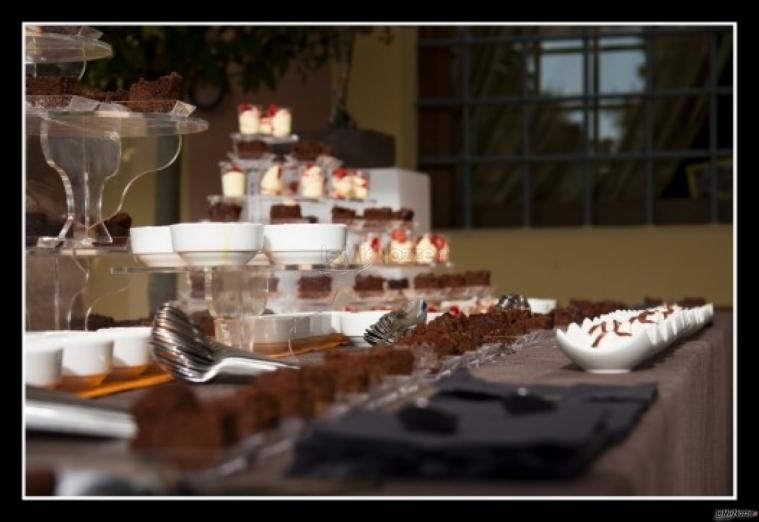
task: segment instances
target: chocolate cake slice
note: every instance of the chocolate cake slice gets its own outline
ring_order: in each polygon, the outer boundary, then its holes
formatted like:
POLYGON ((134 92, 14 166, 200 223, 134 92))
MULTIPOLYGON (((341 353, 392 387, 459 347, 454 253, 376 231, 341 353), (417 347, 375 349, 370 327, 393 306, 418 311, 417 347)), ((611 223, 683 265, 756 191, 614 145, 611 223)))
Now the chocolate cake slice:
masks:
POLYGON ((235 203, 225 202, 218 202, 211 205, 208 212, 209 220, 216 222, 238 222, 242 211, 241 205, 235 203))
POLYGON ((356 218, 356 211, 353 209, 338 206, 334 206, 331 211, 332 219, 332 223, 348 223, 356 218))
POLYGON ((393 219, 393 210, 389 207, 378 207, 376 208, 366 208, 363 214, 363 218, 368 221, 388 221, 393 219))
POLYGON ((414 277, 414 288, 423 290, 430 289, 436 289, 441 288, 441 283, 440 279, 437 275, 430 273, 425 274, 419 274, 414 277))
POLYGON ((327 297, 331 291, 331 285, 332 281, 331 277, 325 275, 323 276, 316 276, 310 277, 304 276, 299 279, 297 283, 299 297, 308 299, 321 298, 327 297))
POLYGON ((159 100, 175 100, 179 98, 182 79, 181 75, 175 72, 171 72, 170 74, 160 77, 156 80, 152 81, 147 81, 143 78, 141 78, 130 86, 129 93, 129 101, 159 100))
POLYGON ((237 155, 241 158, 248 159, 257 159, 269 151, 268 145, 262 141, 258 140, 254 140, 252 141, 240 141, 236 142, 237 155))
POLYGON ((380 276, 366 275, 365 276, 357 275, 355 279, 354 290, 359 293, 370 292, 380 292, 384 290, 384 286, 385 278, 380 276))
POLYGON ((81 95, 83 88, 79 79, 73 76, 36 76, 26 75, 26 95, 81 95))
POLYGON ((409 289, 409 282, 407 278, 400 279, 391 279, 387 280, 388 289, 395 290, 409 289))
POLYGON ((270 222, 276 222, 274 221, 282 222, 288 220, 295 220, 300 221, 302 218, 301 209, 300 205, 293 205, 277 204, 270 207, 270 222))
POLYGON ((332 153, 331 148, 322 142, 310 140, 304 140, 294 143, 292 151, 295 158, 300 161, 314 161, 321 155, 331 155, 332 153))

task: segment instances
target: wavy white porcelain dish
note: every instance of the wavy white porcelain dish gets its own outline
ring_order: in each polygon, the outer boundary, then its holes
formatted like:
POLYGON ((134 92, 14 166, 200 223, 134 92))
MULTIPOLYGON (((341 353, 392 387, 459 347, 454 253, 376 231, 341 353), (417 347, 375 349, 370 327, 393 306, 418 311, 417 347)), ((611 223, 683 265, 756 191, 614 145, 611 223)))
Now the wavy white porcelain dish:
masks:
POLYGON ((546 314, 551 312, 555 307, 556 309, 557 301, 556 299, 528 298, 527 299, 531 309, 535 313, 546 314))
POLYGON ((641 313, 641 310, 619 310, 591 320, 587 319, 580 325, 572 323, 565 332, 557 329, 556 336, 559 347, 566 356, 585 370, 594 373, 623 373, 628 372, 647 359, 659 353, 677 340, 694 333, 713 319, 713 304, 700 307, 679 310, 657 323, 641 327, 629 337, 616 341, 613 346, 601 347, 592 347, 594 337, 587 332, 590 327, 598 322, 615 320, 624 322, 641 313))

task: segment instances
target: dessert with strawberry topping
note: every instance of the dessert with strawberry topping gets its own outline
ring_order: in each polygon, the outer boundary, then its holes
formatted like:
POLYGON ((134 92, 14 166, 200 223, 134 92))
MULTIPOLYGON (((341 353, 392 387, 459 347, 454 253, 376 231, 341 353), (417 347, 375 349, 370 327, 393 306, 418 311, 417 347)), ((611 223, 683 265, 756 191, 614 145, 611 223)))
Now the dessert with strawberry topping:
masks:
POLYGON ((350 199, 353 192, 352 178, 348 169, 338 168, 332 172, 330 184, 330 196, 337 199, 350 199))
POLYGON ((408 237, 406 233, 403 229, 397 228, 391 234, 391 239, 389 247, 389 262, 392 264, 409 264, 414 262, 414 247, 413 243, 408 237))
POLYGON ((369 196, 369 182, 368 175, 361 171, 357 171, 351 176, 352 184, 352 198, 360 200, 366 200, 369 196))
POLYGON ((377 264, 382 263, 381 239, 375 234, 369 234, 366 239, 358 245, 355 256, 357 264, 377 264))
POLYGON ((284 137, 291 135, 291 127, 292 117, 291 112, 287 109, 274 104, 270 104, 260 119, 259 130, 260 134, 272 135, 276 137, 284 137))
POLYGON ((449 259, 449 249, 447 241, 443 235, 437 234, 433 234, 431 237, 431 241, 435 246, 437 250, 435 261, 439 263, 447 263, 449 259))
POLYGON ((271 196, 282 195, 284 188, 282 180, 282 166, 278 164, 274 164, 265 172, 260 182, 261 194, 271 196))
POLYGON ((417 240, 416 247, 416 262, 420 264, 430 264, 436 262, 438 255, 438 249, 434 241, 433 243, 432 234, 424 234, 417 240))
POLYGON ((259 107, 248 103, 242 103, 238 105, 238 118, 239 132, 242 134, 258 134, 260 130, 261 112, 259 107))
POLYGON ((301 174, 300 187, 300 192, 303 197, 321 199, 324 195, 325 177, 322 168, 314 163, 309 163, 301 174))

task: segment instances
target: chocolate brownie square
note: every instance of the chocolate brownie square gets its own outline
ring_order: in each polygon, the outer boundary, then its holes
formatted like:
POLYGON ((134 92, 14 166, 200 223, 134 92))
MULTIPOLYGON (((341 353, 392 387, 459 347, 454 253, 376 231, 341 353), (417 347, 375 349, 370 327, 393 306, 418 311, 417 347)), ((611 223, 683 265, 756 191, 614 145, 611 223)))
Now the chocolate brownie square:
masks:
POLYGON ((387 280, 388 289, 395 290, 409 289, 409 283, 407 278, 400 279, 391 279, 387 280))
POLYGON ((297 283, 299 297, 306 298, 319 298, 328 296, 331 291, 331 285, 332 281, 331 277, 325 275, 323 276, 316 276, 310 277, 304 276, 299 279, 297 283))
POLYGON ((273 223, 277 219, 278 221, 291 219, 302 220, 301 208, 300 205, 293 205, 277 204, 270 207, 270 219, 273 223))
POLYGON ((358 275, 355 277, 354 290, 358 292, 380 292, 384 290, 384 284, 385 280, 382 276, 364 275, 366 276, 358 275))
POLYGON ((208 216, 210 221, 219 222, 238 222, 242 211, 241 205, 235 203, 223 202, 217 202, 209 206, 208 216))

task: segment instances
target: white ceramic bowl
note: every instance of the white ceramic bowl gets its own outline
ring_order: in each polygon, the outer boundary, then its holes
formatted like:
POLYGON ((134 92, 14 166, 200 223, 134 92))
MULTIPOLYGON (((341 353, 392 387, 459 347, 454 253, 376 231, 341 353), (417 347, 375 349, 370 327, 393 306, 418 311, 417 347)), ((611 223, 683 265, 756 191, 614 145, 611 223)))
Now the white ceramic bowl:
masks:
POLYGON ((152 361, 151 346, 151 339, 152 327, 119 327, 102 329, 97 331, 109 337, 114 341, 113 354, 113 365, 111 377, 124 379, 135 378, 144 372, 150 365, 152 361))
POLYGON ((545 314, 549 313, 555 308, 557 304, 557 299, 529 298, 528 298, 528 302, 533 313, 545 314))
POLYGON ((132 253, 143 263, 147 266, 154 267, 169 267, 186 266, 185 262, 173 249, 171 233, 169 226, 147 226, 143 227, 134 227, 130 229, 130 244, 132 253))
POLYGON ((54 387, 60 382, 62 374, 63 342, 61 338, 51 337, 40 335, 26 335, 24 342, 25 370, 25 383, 32 386, 49 387, 54 387))
POLYGON ((113 348, 114 344, 113 339, 98 332, 76 331, 62 331, 58 332, 50 332, 45 338, 59 338, 63 344, 62 372, 63 376, 61 386, 68 389, 84 389, 99 386, 108 375, 112 368, 113 348))
POLYGON ((264 251, 273 263, 279 265, 300 265, 307 264, 311 265, 330 264, 346 247, 346 224, 304 224, 287 224, 265 225, 264 230, 264 251))
POLYGON ((239 266, 244 265, 253 258, 263 245, 263 225, 251 223, 240 223, 201 222, 176 224, 170 226, 173 249, 191 266, 239 266))

